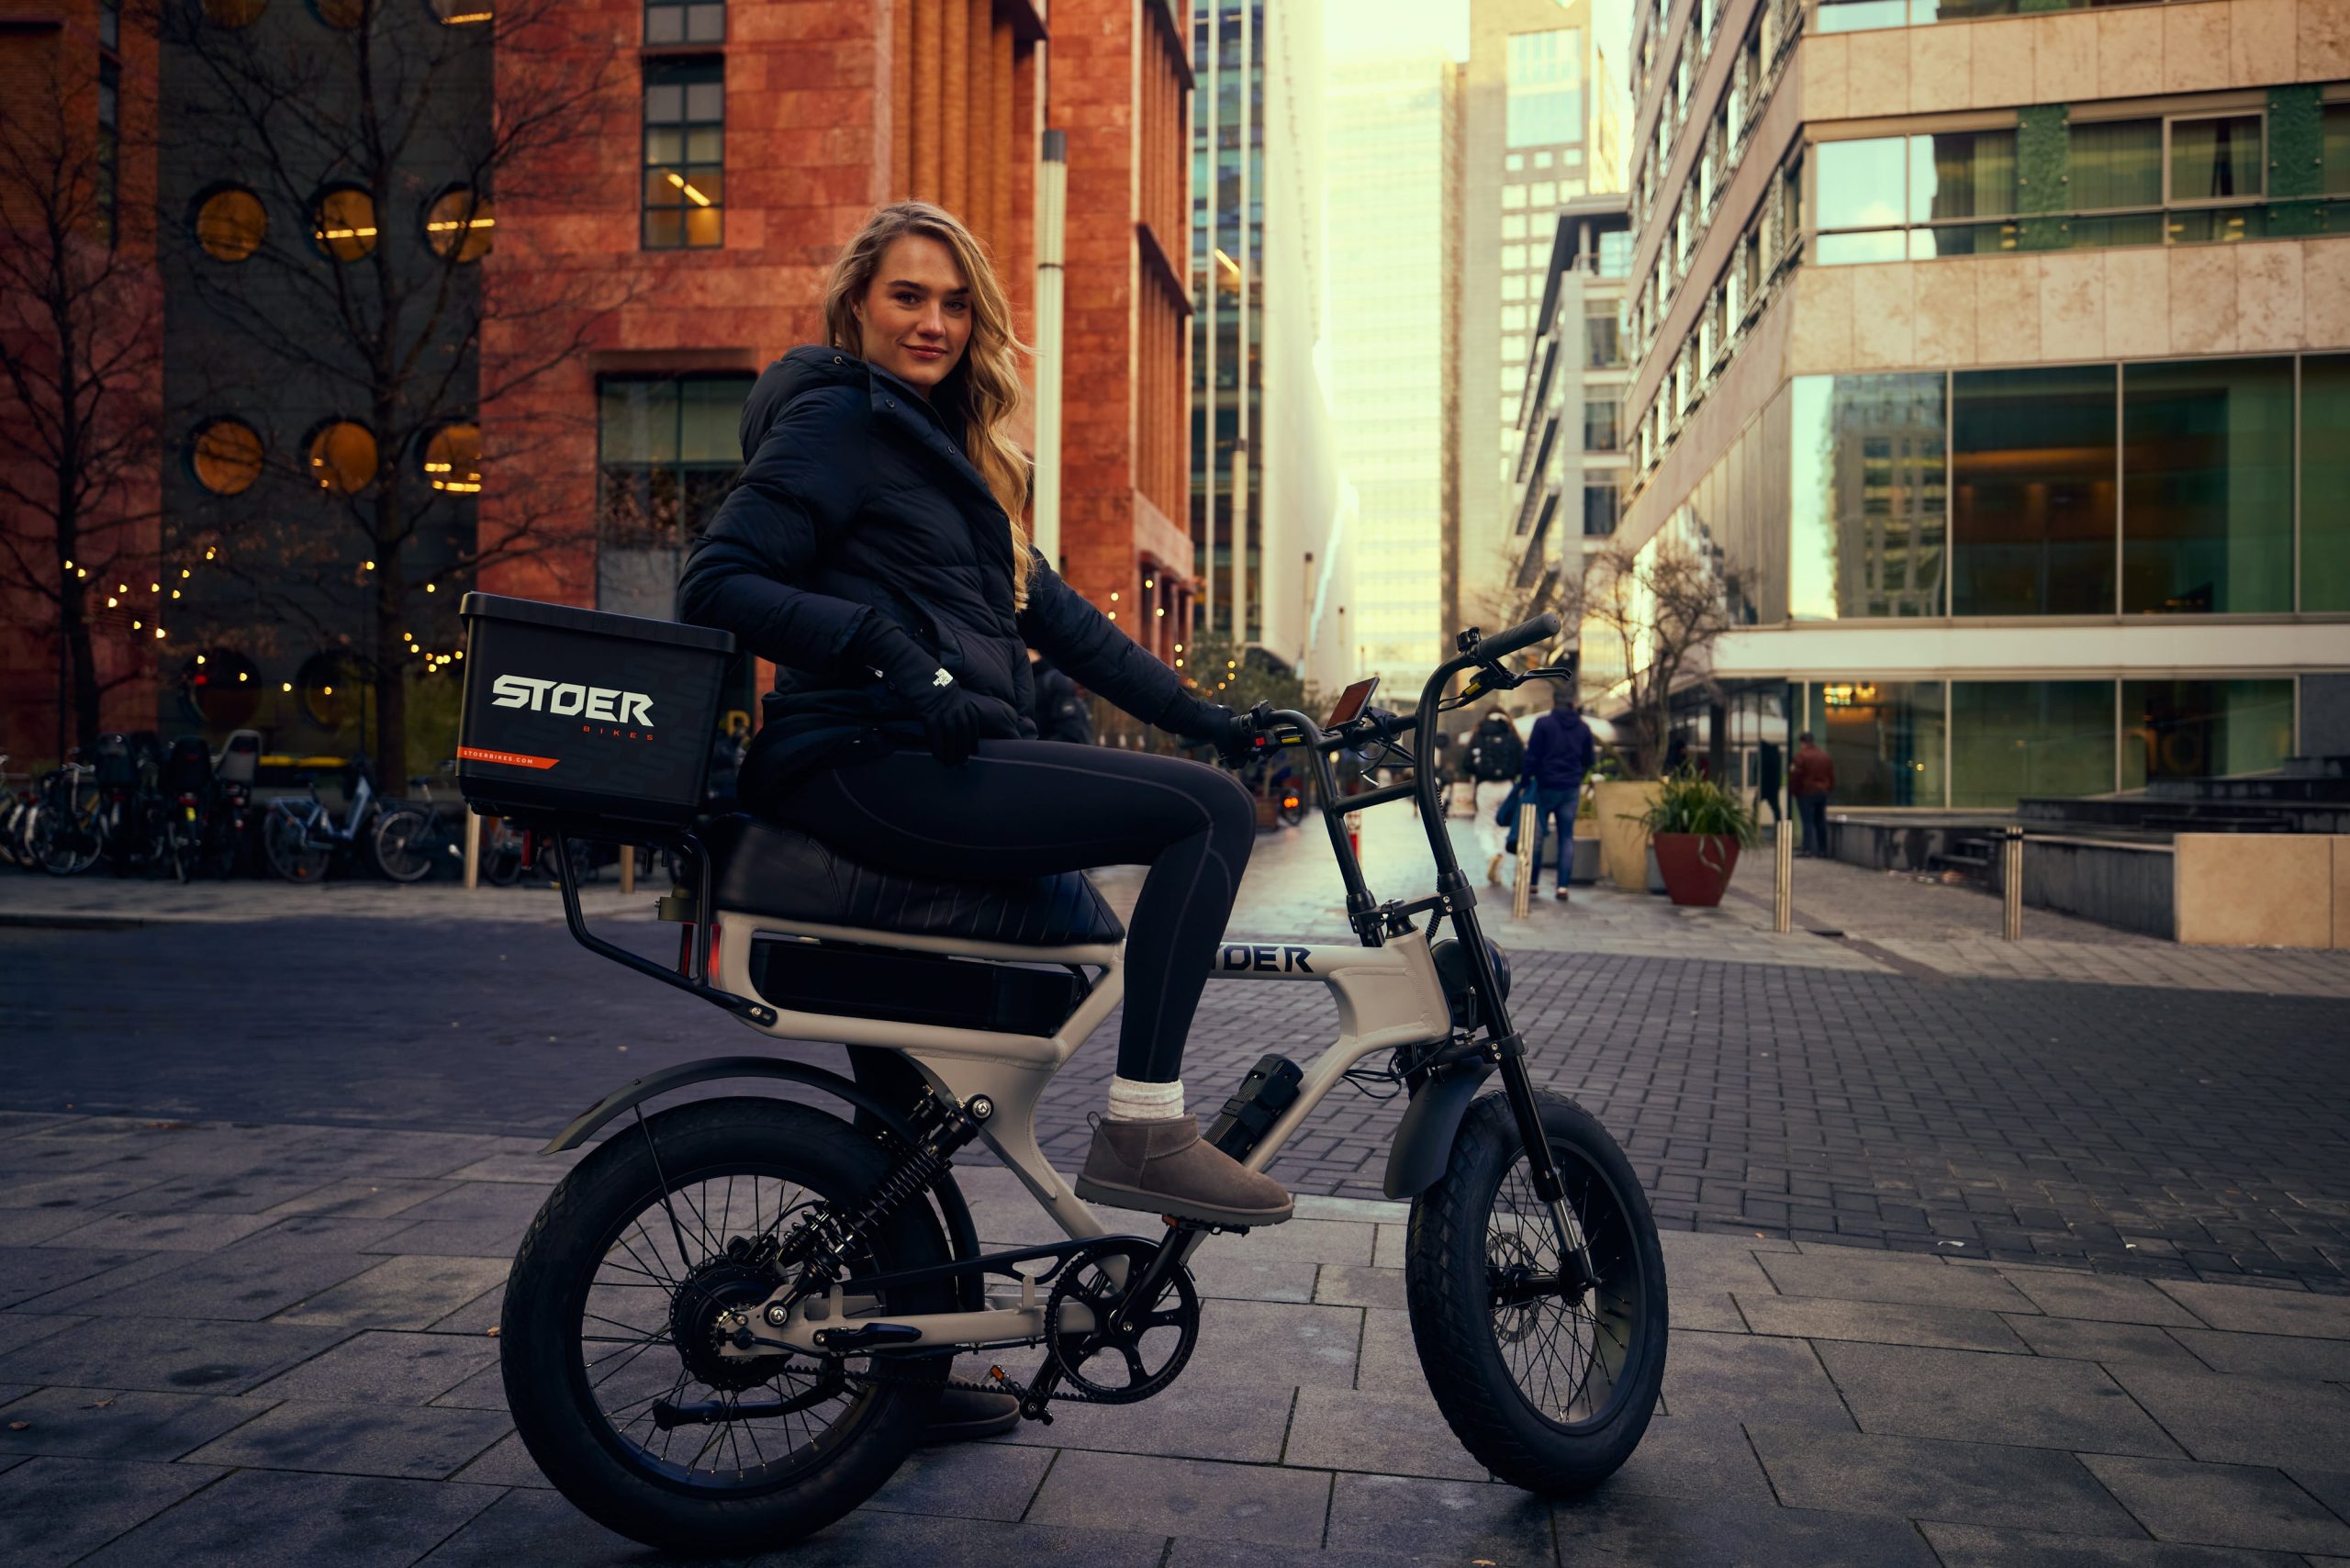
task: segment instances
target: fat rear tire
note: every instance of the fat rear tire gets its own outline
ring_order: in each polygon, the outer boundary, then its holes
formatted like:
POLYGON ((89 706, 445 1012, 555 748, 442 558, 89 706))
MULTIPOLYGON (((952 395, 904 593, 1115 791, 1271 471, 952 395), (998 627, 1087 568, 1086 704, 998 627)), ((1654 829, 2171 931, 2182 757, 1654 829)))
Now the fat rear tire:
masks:
POLYGON ((1665 1363, 1668 1310, 1663 1264, 1651 1210, 1627 1159, 1599 1122, 1562 1095, 1537 1093, 1540 1116, 1571 1201, 1585 1226, 1603 1285, 1585 1299, 1608 1303, 1590 1338, 1624 1345, 1607 1395, 1584 1411, 1542 1407, 1554 1387, 1546 1378, 1529 1394, 1524 1340, 1506 1355, 1493 1293, 1494 1243, 1490 1231, 1506 1180, 1524 1184, 1523 1141, 1505 1095, 1493 1092, 1477 1100, 1464 1115, 1444 1176, 1413 1204, 1407 1236, 1405 1271, 1410 1322, 1428 1386, 1442 1414, 1471 1455, 1505 1481, 1539 1495, 1574 1495, 1598 1485, 1631 1457, 1657 1405, 1665 1363))
MULTIPOLYGON (((624 1125, 556 1186, 526 1235, 509 1280, 500 1330, 502 1373, 509 1408, 524 1444, 547 1477, 580 1509, 602 1524, 647 1545, 684 1553, 746 1552, 783 1547, 825 1527, 872 1496, 920 1441, 952 1358, 890 1361, 887 1370, 912 1383, 875 1387, 838 1424, 839 1439, 830 1451, 765 1490, 701 1488, 656 1470, 651 1455, 614 1429, 589 1386, 580 1336, 588 1291, 614 1238, 665 1191, 677 1192, 715 1175, 758 1169, 796 1183, 840 1209, 878 1186, 890 1164, 880 1144, 821 1111, 778 1100, 735 1098, 696 1103, 624 1125)), ((886 1271, 943 1264, 951 1257, 933 1211, 921 1201, 902 1206, 878 1234, 866 1238, 872 1270, 886 1271)), ((953 1311, 946 1286, 891 1293, 885 1308, 896 1313, 953 1311)), ((645 1353, 678 1357, 665 1344, 645 1353)))

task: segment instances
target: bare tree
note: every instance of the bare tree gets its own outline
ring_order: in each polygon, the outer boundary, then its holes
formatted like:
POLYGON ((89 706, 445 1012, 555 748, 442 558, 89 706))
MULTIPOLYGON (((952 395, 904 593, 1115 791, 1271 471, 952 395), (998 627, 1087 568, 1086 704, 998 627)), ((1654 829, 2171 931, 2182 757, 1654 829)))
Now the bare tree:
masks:
POLYGON ((477 263, 492 245, 500 174, 528 164, 543 199, 561 147, 599 128, 620 78, 617 38, 589 39, 558 0, 500 0, 496 7, 318 0, 325 28, 220 27, 190 0, 150 0, 185 84, 172 104, 175 133, 203 149, 207 165, 237 170, 270 209, 300 220, 195 236, 195 242, 240 253, 237 265, 185 269, 237 353, 219 366, 214 398, 307 398, 365 429, 313 438, 274 461, 316 506, 266 508, 267 522, 199 530, 180 543, 218 550, 218 568, 249 587, 248 612, 342 649, 373 698, 370 745, 388 778, 403 777, 408 755, 409 679, 445 658, 414 631, 453 624, 451 599, 483 568, 573 543, 577 521, 518 496, 491 538, 474 525, 483 471, 527 473, 528 452, 479 452, 479 409, 524 391, 582 354, 627 296, 624 286, 578 272, 515 277, 486 289, 477 263), (501 352, 484 355, 484 328, 495 320, 501 352))
MULTIPOLYGON (((119 140, 110 151, 95 141, 100 84, 95 48, 51 50, 39 69, 39 84, 0 114, 0 598, 33 607, 41 623, 22 628, 57 645, 56 745, 60 753, 100 730, 106 693, 145 678, 149 667, 118 590, 137 576, 142 599, 153 561, 148 536, 156 517, 155 439, 160 360, 160 295, 135 203, 122 204, 132 232, 118 236, 116 180, 123 163, 119 140)), ((148 123, 115 105, 115 126, 148 123)), ((124 83, 125 96, 140 94, 138 83, 124 83)))
POLYGON ((1660 776, 1671 731, 1671 709, 1676 690, 1711 678, 1713 645, 1733 626, 1717 565, 1676 535, 1668 532, 1641 549, 1617 543, 1585 556, 1580 598, 1586 658, 1604 655, 1625 672, 1635 756, 1630 763, 1642 777, 1660 776), (1605 642, 1604 649, 1589 645, 1594 639, 1605 642))

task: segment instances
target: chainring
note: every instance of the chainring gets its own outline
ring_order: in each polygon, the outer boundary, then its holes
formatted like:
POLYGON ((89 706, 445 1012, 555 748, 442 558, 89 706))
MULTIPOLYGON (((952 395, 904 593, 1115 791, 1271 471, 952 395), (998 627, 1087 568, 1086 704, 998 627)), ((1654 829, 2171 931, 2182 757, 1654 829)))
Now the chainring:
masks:
POLYGON ((1105 1327, 1126 1297, 1126 1282, 1139 1279, 1159 1249, 1139 1239, 1109 1238, 1073 1257, 1060 1271, 1045 1308, 1047 1355, 1060 1380, 1083 1401, 1123 1405, 1147 1399, 1169 1386, 1185 1367, 1197 1344, 1201 1301, 1187 1269, 1177 1264, 1160 1283, 1156 1302, 1127 1312, 1115 1327, 1105 1327), (1105 1354, 1128 1374, 1124 1384, 1087 1376, 1085 1367, 1105 1354), (1063 1308, 1075 1303, 1090 1310, 1096 1327, 1063 1330, 1063 1308), (1113 1260, 1125 1261, 1123 1278, 1110 1271, 1113 1260))

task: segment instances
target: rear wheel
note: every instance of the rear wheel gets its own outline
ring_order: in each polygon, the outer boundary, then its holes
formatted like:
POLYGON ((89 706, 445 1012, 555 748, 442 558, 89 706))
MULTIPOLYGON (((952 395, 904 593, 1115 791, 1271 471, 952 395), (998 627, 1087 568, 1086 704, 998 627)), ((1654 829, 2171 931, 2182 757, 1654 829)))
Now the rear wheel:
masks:
POLYGON ((50 874, 65 878, 89 871, 99 859, 100 848, 93 811, 83 804, 43 804, 30 828, 29 840, 35 860, 50 874))
POLYGON ((308 822, 285 811, 272 811, 264 821, 263 838, 265 858, 277 875, 289 881, 300 883, 316 882, 324 879, 331 858, 331 849, 310 841, 308 822))
POLYGON ((1534 1190, 1519 1129, 1505 1096, 1494 1092, 1477 1100, 1461 1121, 1446 1174, 1413 1204, 1405 1253, 1407 1299, 1416 1344, 1435 1400, 1471 1455, 1505 1481, 1539 1494, 1573 1494, 1597 1485, 1624 1463, 1639 1443, 1658 1401, 1666 1356, 1667 1301, 1662 1259, 1648 1204, 1624 1154, 1598 1122, 1564 1096, 1538 1093, 1539 1114, 1589 1263, 1590 1284, 1561 1287, 1561 1249, 1551 1214, 1534 1190))
POLYGON ((433 870, 433 854, 438 839, 423 812, 409 808, 381 812, 373 829, 372 846, 376 864, 386 878, 397 883, 412 883, 423 879, 433 870))
MULTIPOLYGON (((825 1526, 872 1495, 918 1441, 951 1360, 727 1353, 726 1340, 746 1316, 751 1332, 767 1331, 755 1310, 797 1265, 787 1263, 796 1228, 821 1211, 848 1211, 882 1182, 890 1165, 882 1146, 821 1111, 774 1100, 728 1099, 689 1104, 621 1128, 555 1188, 525 1238, 507 1287, 500 1338, 505 1388, 517 1428, 540 1468, 576 1506, 608 1527, 650 1545, 687 1552, 736 1552, 781 1547, 825 1526)), ((860 1277, 946 1262, 947 1246, 927 1204, 914 1203, 850 1248, 844 1277, 852 1294, 860 1277)), ((953 1310, 949 1289, 937 1284, 887 1293, 879 1310, 892 1314, 953 1310)))

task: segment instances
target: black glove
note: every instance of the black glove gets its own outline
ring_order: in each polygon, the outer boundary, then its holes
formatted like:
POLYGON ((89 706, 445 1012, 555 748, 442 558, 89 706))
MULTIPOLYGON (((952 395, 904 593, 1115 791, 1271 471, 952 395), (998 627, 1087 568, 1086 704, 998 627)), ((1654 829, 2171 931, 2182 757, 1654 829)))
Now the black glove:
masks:
POLYGON ((1194 743, 1214 745, 1223 765, 1237 767, 1268 749, 1268 739, 1255 734, 1245 715, 1238 715, 1227 705, 1204 701, 1180 689, 1156 721, 1157 726, 1173 732, 1194 743))
POLYGON ((931 754, 944 766, 957 767, 974 754, 983 719, 981 702, 900 628, 877 621, 859 644, 859 657, 879 672, 891 691, 915 708, 931 754))

